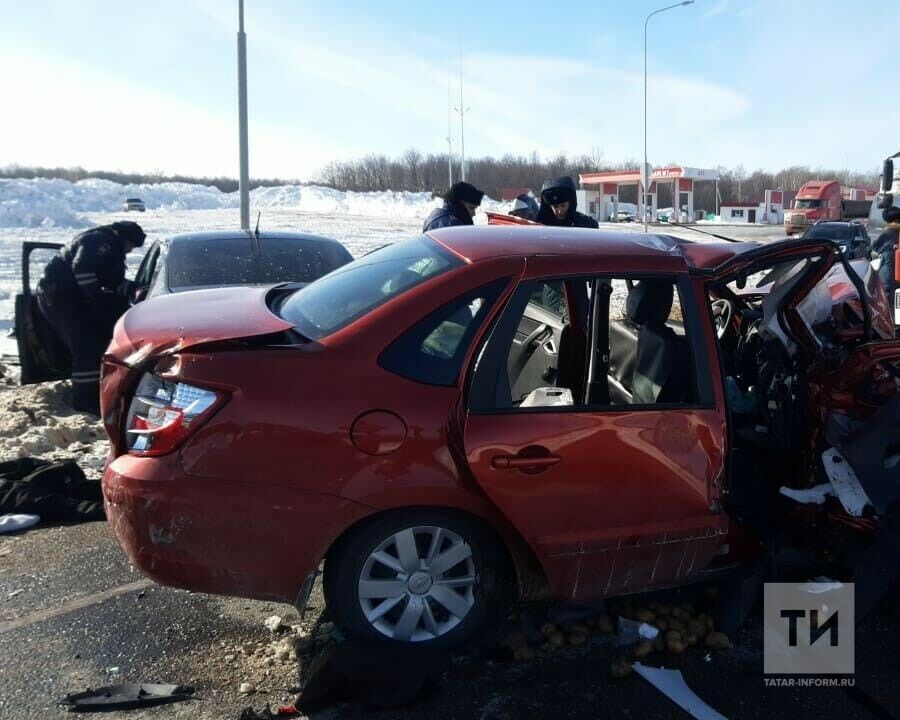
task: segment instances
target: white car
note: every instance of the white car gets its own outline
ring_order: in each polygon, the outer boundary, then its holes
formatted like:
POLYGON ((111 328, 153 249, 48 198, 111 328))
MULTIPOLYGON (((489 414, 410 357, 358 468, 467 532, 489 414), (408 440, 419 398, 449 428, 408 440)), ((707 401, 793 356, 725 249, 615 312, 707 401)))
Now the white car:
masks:
POLYGON ((122 206, 122 210, 126 212, 131 211, 137 211, 142 212, 146 211, 146 207, 144 201, 138 198, 126 198, 122 206))

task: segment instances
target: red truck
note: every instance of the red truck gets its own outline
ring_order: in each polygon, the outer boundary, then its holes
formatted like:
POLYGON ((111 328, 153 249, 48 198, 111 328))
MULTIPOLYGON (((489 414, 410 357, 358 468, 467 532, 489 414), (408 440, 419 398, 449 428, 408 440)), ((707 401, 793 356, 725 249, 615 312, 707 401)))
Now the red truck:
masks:
POLYGON ((803 231, 809 226, 820 220, 841 220, 868 217, 871 200, 865 200, 865 192, 848 189, 846 198, 840 182, 816 180, 808 182, 801 187, 796 196, 792 208, 785 211, 784 222, 785 231, 788 235, 803 231), (853 195, 861 195, 861 199, 855 199, 853 195))

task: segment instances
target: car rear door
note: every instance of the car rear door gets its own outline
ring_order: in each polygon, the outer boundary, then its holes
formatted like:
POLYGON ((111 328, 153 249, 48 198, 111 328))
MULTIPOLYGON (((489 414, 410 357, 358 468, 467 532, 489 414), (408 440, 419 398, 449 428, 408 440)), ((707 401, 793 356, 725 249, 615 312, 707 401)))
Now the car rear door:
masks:
POLYGON ((726 436, 724 411, 712 397, 713 368, 704 345, 696 290, 683 275, 684 289, 689 294, 684 313, 688 330, 700 344, 693 353, 697 375, 705 389, 695 402, 673 405, 588 405, 577 401, 566 406, 504 406, 500 399, 516 392, 515 378, 509 377, 509 390, 501 373, 508 347, 514 351, 538 283, 522 282, 495 327, 473 373, 464 432, 465 453, 474 479, 533 548, 557 596, 585 602, 608 596, 682 583, 706 569, 723 541, 728 521, 717 505, 718 489, 723 475, 726 436))
POLYGON ((22 291, 15 297, 15 329, 21 372, 21 385, 69 378, 71 371, 71 358, 64 344, 40 311, 31 281, 32 254, 40 250, 57 252, 64 245, 57 243, 28 241, 23 243, 22 254, 22 291))

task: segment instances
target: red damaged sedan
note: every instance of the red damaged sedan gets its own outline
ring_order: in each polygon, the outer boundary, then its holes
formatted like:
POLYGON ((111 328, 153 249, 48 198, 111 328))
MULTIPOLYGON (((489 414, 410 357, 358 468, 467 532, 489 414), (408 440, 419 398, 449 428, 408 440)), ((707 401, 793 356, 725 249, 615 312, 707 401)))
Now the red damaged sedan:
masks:
MULTIPOLYGON (((884 496, 871 492, 872 474, 859 468, 857 480, 873 498, 862 513, 838 492, 823 504, 800 504, 787 498, 832 477, 822 454, 842 450, 828 426, 836 415, 860 424, 897 402, 897 363, 900 357, 884 292, 866 263, 852 265, 826 240, 793 240, 767 244, 694 243, 669 237, 570 229, 490 227, 447 229, 380 249, 303 288, 214 289, 157 298, 132 309, 121 319, 105 359, 102 386, 104 420, 113 446, 103 481, 109 522, 133 564, 160 583, 199 591, 304 604, 323 559, 325 599, 343 627, 352 635, 406 642, 459 643, 484 620, 505 582, 516 583, 523 598, 554 597, 577 603, 697 581, 757 559, 785 534, 803 535, 834 578, 856 561, 839 559, 843 532, 865 539, 876 535, 884 496)), ((853 446, 842 448, 852 467, 853 446)))

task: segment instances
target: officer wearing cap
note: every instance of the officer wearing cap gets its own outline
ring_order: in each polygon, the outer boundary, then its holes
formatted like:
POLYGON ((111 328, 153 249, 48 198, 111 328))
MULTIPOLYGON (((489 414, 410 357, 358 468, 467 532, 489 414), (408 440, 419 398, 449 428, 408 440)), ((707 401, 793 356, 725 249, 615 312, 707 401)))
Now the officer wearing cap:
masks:
POLYGON ((544 225, 576 227, 599 229, 599 225, 596 220, 577 211, 577 201, 575 184, 571 177, 565 176, 552 181, 548 181, 543 184, 541 192, 541 204, 536 221, 544 225))
POLYGON ((37 289, 38 307, 69 350, 72 360, 73 406, 77 410, 99 414, 99 385, 101 357, 112 337, 115 322, 133 300, 136 287, 133 281, 126 279, 126 256, 132 250, 143 245, 146 235, 136 222, 122 221, 93 228, 78 235, 47 264, 37 289))
POLYGON ((473 225, 473 217, 484 196, 484 192, 467 182, 458 182, 453 184, 443 197, 444 201, 443 206, 432 211, 426 219, 423 226, 423 233, 439 228, 462 225, 473 225))

